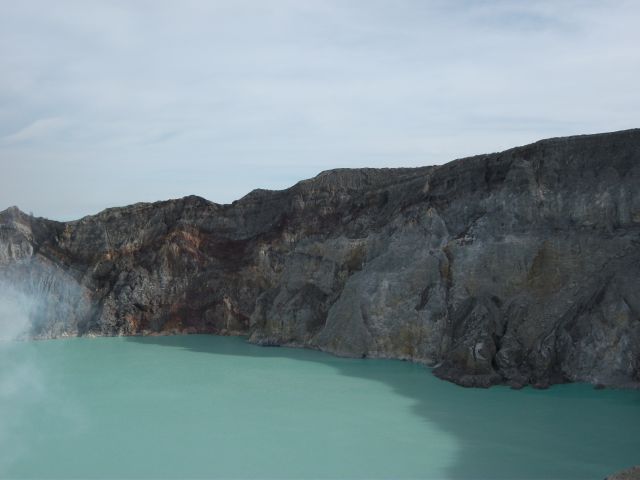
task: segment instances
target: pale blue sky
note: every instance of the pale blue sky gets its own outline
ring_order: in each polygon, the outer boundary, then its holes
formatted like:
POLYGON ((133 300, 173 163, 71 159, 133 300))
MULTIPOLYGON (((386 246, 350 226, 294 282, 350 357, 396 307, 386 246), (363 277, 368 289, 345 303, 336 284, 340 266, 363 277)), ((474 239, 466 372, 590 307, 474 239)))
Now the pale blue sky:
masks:
POLYGON ((254 188, 283 188, 326 169, 342 167, 416 166, 441 163, 462 156, 499 150, 547 137, 640 127, 640 2, 634 1, 319 1, 133 1, 0 1, 0 210, 14 204, 37 215, 58 219, 76 218, 110 206, 197 194, 220 203, 232 202, 254 188))

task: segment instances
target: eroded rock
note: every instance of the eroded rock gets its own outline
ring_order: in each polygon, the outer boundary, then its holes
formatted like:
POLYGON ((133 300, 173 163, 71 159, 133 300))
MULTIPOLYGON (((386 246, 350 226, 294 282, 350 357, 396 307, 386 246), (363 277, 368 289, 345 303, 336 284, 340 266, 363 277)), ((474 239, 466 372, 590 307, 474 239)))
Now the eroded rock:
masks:
POLYGON ((488 386, 503 382, 516 388, 531 384, 541 388, 557 382, 586 381, 601 385, 637 385, 640 381, 640 129, 606 134, 552 139, 494 154, 461 159, 442 166, 411 169, 330 170, 283 191, 258 190, 227 206, 194 197, 111 209, 71 222, 62 223, 29 216, 12 207, 0 214, 0 275, 5 283, 37 300, 40 307, 30 312, 32 336, 153 334, 180 332, 248 335, 251 342, 267 345, 307 346, 345 356, 398 358, 434 365, 436 375, 466 386, 488 386))

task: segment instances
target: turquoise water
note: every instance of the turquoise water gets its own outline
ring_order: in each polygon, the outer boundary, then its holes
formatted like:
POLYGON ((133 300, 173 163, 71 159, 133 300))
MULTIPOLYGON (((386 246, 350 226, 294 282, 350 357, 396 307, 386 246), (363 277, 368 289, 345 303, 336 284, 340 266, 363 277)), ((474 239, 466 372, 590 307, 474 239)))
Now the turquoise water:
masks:
POLYGON ((280 478, 557 478, 596 479, 640 461, 640 391, 597 391, 587 385, 563 385, 546 390, 494 388, 487 390, 464 389, 436 379, 421 366, 398 361, 341 359, 313 351, 252 346, 237 338, 200 336, 75 339, 5 344, 0 349, 0 477, 165 478, 227 477, 280 478))

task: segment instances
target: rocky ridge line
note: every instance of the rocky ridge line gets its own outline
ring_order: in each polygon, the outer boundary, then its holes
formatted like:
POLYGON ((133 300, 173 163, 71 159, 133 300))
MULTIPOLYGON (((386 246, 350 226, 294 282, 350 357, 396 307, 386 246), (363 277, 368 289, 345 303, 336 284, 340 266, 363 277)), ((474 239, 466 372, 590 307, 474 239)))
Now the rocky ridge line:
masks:
POLYGON ((256 344, 312 347, 343 356, 397 358, 434 365, 436 375, 468 387, 499 384, 544 386, 566 381, 584 381, 602 385, 638 386, 640 376, 640 129, 603 134, 551 139, 497 153, 466 158, 440 166, 406 169, 345 169, 328 171, 283 191, 255 190, 232 204, 220 205, 195 197, 114 208, 69 223, 30 217, 14 207, 0 213, 0 282, 28 298, 32 337, 46 338, 70 335, 126 335, 168 333, 243 334, 256 344))

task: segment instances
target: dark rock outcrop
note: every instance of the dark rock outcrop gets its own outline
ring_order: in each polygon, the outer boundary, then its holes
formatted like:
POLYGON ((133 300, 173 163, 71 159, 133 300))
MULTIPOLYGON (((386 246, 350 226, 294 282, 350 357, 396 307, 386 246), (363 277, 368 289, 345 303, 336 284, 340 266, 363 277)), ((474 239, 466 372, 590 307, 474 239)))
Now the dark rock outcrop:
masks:
POLYGON ((195 197, 111 209, 65 224, 29 216, 12 207, 0 214, 0 274, 5 284, 37 300, 29 311, 33 336, 90 335, 122 335, 185 332, 249 335, 250 341, 266 345, 304 346, 353 357, 389 357, 429 363, 440 377, 468 386, 486 386, 498 383, 544 386, 565 381, 585 381, 606 385, 637 385, 640 381, 640 129, 615 133, 551 139, 503 152, 462 159, 441 166, 410 169, 330 170, 283 191, 256 190, 230 205, 220 205, 195 197))
POLYGON ((607 477, 605 480, 640 480, 640 466, 635 466, 623 471, 618 472, 607 477))

